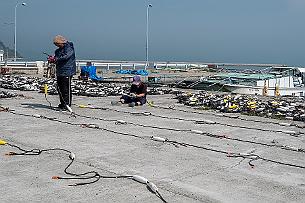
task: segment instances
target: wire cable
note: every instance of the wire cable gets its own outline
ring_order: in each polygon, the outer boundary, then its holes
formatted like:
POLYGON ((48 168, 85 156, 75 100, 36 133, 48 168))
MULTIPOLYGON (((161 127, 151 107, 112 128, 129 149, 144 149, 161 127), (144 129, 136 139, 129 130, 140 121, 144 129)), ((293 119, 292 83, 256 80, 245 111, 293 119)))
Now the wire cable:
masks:
MULTIPOLYGON (((39 155, 44 152, 57 151, 62 151, 68 153, 69 153, 70 163, 65 167, 64 172, 66 174, 71 176, 67 177, 53 176, 52 179, 73 180, 89 180, 94 179, 91 181, 73 183, 75 184, 70 184, 67 186, 79 186, 91 184, 98 182, 101 178, 106 179, 120 179, 118 178, 134 179, 135 175, 125 175, 109 176, 101 175, 97 172, 95 171, 91 171, 83 173, 73 173, 68 171, 68 169, 73 163, 75 159, 75 154, 68 150, 62 148, 58 148, 42 149, 43 150, 38 149, 26 150, 16 145, 5 142, 4 141, 5 145, 15 148, 22 152, 23 153, 14 152, 10 152, 6 155, 12 156, 21 155, 25 156, 28 155, 39 155)), ((163 197, 158 190, 158 189, 153 183, 149 183, 147 180, 146 184, 151 190, 151 186, 154 186, 153 189, 156 188, 152 192, 156 194, 156 196, 162 200, 163 202, 167 202, 163 197)))
MULTIPOLYGON (((188 119, 176 117, 172 117, 160 115, 157 115, 150 112, 142 112, 140 113, 136 112, 132 112, 114 109, 110 108, 92 107, 87 107, 91 109, 108 110, 116 112, 132 114, 133 115, 143 115, 156 117, 166 119, 174 120, 187 121, 194 122, 197 124, 203 124, 216 125, 220 125, 229 127, 233 127, 238 128, 250 130, 255 130, 267 132, 280 133, 287 134, 291 136, 298 137, 299 134, 304 134, 300 132, 298 132, 298 133, 294 131, 280 130, 265 129, 252 127, 242 126, 238 125, 226 124, 219 122, 215 121, 211 121, 208 123, 204 121, 193 119, 188 119)), ((182 112, 186 112, 188 111, 184 111, 182 112)), ((80 108, 85 108, 83 107, 82 107, 80 108)))
MULTIPOLYGON (((268 123, 278 125, 282 125, 278 122, 270 121, 263 121, 246 118, 244 118, 239 116, 235 116, 229 115, 222 113, 223 114, 215 113, 211 113, 209 114, 214 116, 221 117, 225 117, 233 119, 238 119, 238 120, 254 122, 259 123, 265 124, 268 123)), ((197 114, 202 115, 206 115, 206 111, 205 113, 196 111, 192 111, 188 110, 180 109, 176 108, 174 104, 171 105, 167 107, 158 105, 156 105, 151 101, 147 103, 149 104, 148 105, 153 108, 157 108, 161 109, 172 110, 181 112, 197 114)), ((292 123, 289 125, 299 128, 304 128, 304 126, 301 126, 297 124, 292 123)), ((193 110, 193 108, 186 106, 186 107, 191 109, 193 110)), ((196 108, 194 109, 198 109, 200 108, 196 108)))
MULTIPOLYGON (((205 136, 212 137, 220 139, 225 139, 248 143, 265 146, 272 147, 276 147, 281 149, 305 153, 305 149, 298 148, 286 145, 270 144, 267 143, 248 140, 236 138, 233 138, 229 136, 225 135, 218 135, 201 131, 189 129, 180 129, 165 127, 156 126, 150 125, 146 125, 137 123, 118 120, 112 119, 107 119, 89 116, 79 115, 81 114, 76 114, 77 116, 87 118, 98 120, 113 122, 115 122, 115 124, 129 124, 131 125, 149 128, 166 130, 178 132, 184 132, 196 134, 200 134, 205 136)), ((114 108, 114 111, 127 113, 141 115, 149 116, 153 116, 155 115, 149 112, 140 113, 136 113, 125 111, 115 110, 114 108)), ((160 116, 161 117, 169 119, 174 119, 186 121, 196 121, 196 123, 200 123, 198 122, 200 121, 192 119, 176 118, 164 116, 160 116)), ((223 124, 226 126, 230 126, 230 124, 223 124)), ((111 110, 113 109, 107 108, 107 110, 111 110)), ((209 124, 205 122, 204 122, 202 123, 209 124)), ((101 109, 99 108, 94 108, 97 109, 101 109)))
MULTIPOLYGON (((240 153, 230 153, 226 151, 217 149, 211 148, 206 147, 192 144, 188 143, 165 139, 165 143, 166 142, 177 144, 184 146, 187 146, 195 148, 203 149, 205 150, 223 154, 228 154, 229 156, 233 155, 237 155, 238 157, 242 157, 246 159, 246 158, 252 160, 254 155, 256 159, 258 159, 263 160, 269 162, 277 163, 277 164, 289 166, 299 168, 305 169, 305 166, 298 165, 294 164, 287 163, 275 160, 264 158, 254 154, 247 155, 243 155, 240 153)), ((107 129, 99 128, 100 127, 95 127, 92 129, 98 129, 105 130, 109 132, 111 132, 122 135, 126 135, 131 136, 127 133, 122 133, 107 129)), ((132 136, 134 137, 143 139, 144 138, 143 136, 133 135, 132 136)), ((72 124, 75 126, 81 126, 78 124, 72 124)), ((61 122, 63 123, 70 124, 69 122, 61 122)), ((53 119, 50 121, 60 121, 58 120, 53 120, 53 119)), ((251 165, 251 162, 248 164, 251 165)), ((39 117, 34 117, 37 118, 39 117)))
MULTIPOLYGON (((112 119, 106 119, 88 116, 84 116, 79 114, 74 114, 80 117, 89 118, 97 120, 108 121, 114 122, 117 124, 131 124, 131 125, 149 128, 166 130, 178 132, 185 132, 189 133, 198 134, 205 136, 221 139, 224 139, 253 144, 270 147, 274 147, 285 150, 297 152, 305 153, 305 149, 295 147, 287 145, 271 144, 260 142, 248 140, 237 138, 233 138, 229 136, 225 135, 218 135, 201 131, 197 130, 185 129, 177 129, 173 128, 156 126, 140 124, 131 122, 123 121, 112 119)), ((151 137, 145 136, 141 136, 134 134, 116 131, 105 128, 99 127, 98 125, 94 124, 77 124, 66 121, 59 120, 55 118, 50 118, 45 116, 37 115, 31 115, 19 113, 17 113, 13 111, 7 111, 9 112, 16 115, 20 115, 25 116, 45 119, 58 122, 60 123, 67 124, 74 126, 78 126, 82 127, 99 129, 105 131, 113 133, 120 135, 128 136, 143 139, 148 139, 151 137)), ((173 145, 177 147, 178 146, 172 143, 173 145)))

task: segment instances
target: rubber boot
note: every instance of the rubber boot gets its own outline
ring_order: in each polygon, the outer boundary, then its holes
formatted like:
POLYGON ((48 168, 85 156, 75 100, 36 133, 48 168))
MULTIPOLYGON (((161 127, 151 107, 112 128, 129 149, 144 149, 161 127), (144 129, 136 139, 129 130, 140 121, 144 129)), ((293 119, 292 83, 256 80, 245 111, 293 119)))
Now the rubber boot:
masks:
POLYGON ((130 107, 134 107, 135 106, 135 102, 132 102, 127 105, 130 107))

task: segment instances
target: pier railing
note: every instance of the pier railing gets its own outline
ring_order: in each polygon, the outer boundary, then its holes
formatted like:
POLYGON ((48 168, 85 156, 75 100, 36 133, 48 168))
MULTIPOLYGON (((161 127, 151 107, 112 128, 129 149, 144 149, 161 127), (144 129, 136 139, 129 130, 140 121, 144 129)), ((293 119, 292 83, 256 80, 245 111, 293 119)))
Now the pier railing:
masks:
MULTIPOLYGON (((221 63, 213 63, 191 62, 151 62, 148 66, 149 68, 162 69, 170 68, 178 69, 201 68, 207 68, 211 67, 214 68, 228 66, 243 66, 262 67, 287 66, 282 64, 243 64, 221 63)), ((77 60, 77 67, 79 68, 86 65, 87 62, 89 61, 98 68, 101 68, 109 70, 112 69, 144 69, 146 66, 146 62, 142 61, 117 61, 95 60, 77 60)), ((40 66, 47 67, 47 61, 0 61, 0 65, 1 67, 5 66, 10 67, 36 67, 40 66)))
MULTIPOLYGON (((145 63, 138 63, 122 62, 124 63, 116 62, 91 62, 92 64, 93 65, 99 68, 108 69, 108 70, 113 69, 122 69, 126 68, 130 69, 145 68, 145 63)), ((47 61, 11 61, 5 62, 7 61, 2 61, 0 64, 1 67, 9 67, 13 68, 15 67, 22 68, 20 67, 27 68, 32 68, 40 66, 47 67, 48 64, 47 61)), ((77 61, 76 64, 78 68, 79 68, 86 65, 87 61, 77 61)))
MULTIPOLYGON (((145 69, 146 67, 146 62, 129 61, 90 61, 93 65, 97 67, 97 68, 110 70, 111 69, 145 69)), ((47 67, 48 64, 47 61, 2 61, 0 64, 1 67, 8 67, 15 68, 13 67, 24 68, 32 68, 40 66, 47 67)), ((150 63, 148 67, 151 68, 159 69, 166 68, 187 69, 190 67, 208 67, 205 65, 196 65, 188 63, 178 63, 170 62, 172 63, 166 62, 153 62, 155 63, 150 63)), ((89 60, 77 60, 76 64, 79 70, 81 66, 85 66, 88 61, 89 60)))

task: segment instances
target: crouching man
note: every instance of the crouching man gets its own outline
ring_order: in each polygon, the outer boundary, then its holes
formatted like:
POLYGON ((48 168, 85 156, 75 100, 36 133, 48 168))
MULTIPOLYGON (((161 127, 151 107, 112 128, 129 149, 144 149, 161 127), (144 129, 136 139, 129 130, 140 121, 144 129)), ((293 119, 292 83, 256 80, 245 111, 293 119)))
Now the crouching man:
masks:
POLYGON ((147 93, 147 85, 141 81, 141 77, 138 75, 137 75, 133 77, 133 79, 132 84, 130 88, 130 94, 128 95, 123 95, 120 99, 120 100, 123 104, 127 104, 131 107, 145 104, 147 101, 146 97, 147 93))

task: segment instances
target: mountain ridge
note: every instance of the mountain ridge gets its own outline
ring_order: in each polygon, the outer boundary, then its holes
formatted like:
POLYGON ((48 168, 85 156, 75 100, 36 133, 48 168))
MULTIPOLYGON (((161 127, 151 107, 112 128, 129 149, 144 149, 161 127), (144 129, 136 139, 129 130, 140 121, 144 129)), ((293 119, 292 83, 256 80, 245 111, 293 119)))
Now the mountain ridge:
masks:
MULTIPOLYGON (((7 47, 0 39, 0 50, 3 50, 4 52, 4 59, 6 60, 8 58, 14 58, 14 50, 9 48, 10 47, 7 47)), ((17 51, 16 56, 17 54, 17 58, 22 58, 21 54, 17 51)))

